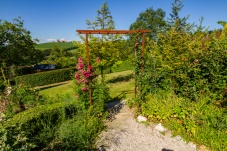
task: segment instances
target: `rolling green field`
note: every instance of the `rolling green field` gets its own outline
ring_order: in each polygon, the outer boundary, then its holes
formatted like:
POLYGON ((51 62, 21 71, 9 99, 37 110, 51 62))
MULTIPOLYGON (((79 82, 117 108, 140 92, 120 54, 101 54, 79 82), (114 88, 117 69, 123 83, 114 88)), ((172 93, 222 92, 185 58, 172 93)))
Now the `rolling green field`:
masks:
POLYGON ((74 47, 76 46, 72 43, 74 42, 67 42, 63 43, 55 42, 51 42, 47 43, 44 43, 38 44, 37 43, 36 48, 42 50, 47 49, 51 49, 55 47, 57 47, 61 49, 72 48, 70 47, 74 47))

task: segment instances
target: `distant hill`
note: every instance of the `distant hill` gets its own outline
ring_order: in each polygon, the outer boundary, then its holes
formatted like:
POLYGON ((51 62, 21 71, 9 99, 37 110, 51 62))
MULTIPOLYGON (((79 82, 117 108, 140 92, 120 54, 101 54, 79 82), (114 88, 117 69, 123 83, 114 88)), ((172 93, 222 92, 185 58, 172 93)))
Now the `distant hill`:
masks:
POLYGON ((47 43, 44 43, 38 44, 37 43, 36 48, 42 50, 47 49, 51 49, 55 47, 56 46, 61 49, 67 49, 72 50, 70 49, 75 49, 75 45, 71 42, 63 42, 65 43, 57 42, 51 42, 47 43))

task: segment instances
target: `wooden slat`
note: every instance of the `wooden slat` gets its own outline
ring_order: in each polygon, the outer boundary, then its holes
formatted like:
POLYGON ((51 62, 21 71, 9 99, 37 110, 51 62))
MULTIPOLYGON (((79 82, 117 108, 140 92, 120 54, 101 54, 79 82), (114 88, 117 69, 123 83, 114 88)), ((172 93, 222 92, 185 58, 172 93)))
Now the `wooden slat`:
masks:
POLYGON ((152 31, 150 30, 75 30, 80 34, 126 34, 141 33, 148 33, 152 31))

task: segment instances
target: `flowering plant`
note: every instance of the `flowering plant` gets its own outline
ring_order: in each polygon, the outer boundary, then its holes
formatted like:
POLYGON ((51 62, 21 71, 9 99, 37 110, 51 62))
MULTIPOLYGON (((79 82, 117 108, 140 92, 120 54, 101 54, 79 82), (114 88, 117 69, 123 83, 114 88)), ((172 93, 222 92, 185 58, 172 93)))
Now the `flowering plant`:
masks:
POLYGON ((78 62, 76 66, 77 71, 75 73, 76 93, 75 95, 82 106, 85 107, 89 105, 89 92, 88 94, 89 89, 93 89, 95 84, 95 80, 94 79, 97 75, 96 76, 95 71, 93 67, 89 65, 87 67, 85 64, 82 58, 80 56, 78 59, 78 62))
MULTIPOLYGON (((77 70, 75 73, 75 84, 76 92, 75 96, 76 96, 78 101, 82 108, 86 109, 89 105, 89 101, 90 95, 89 93, 92 92, 92 101, 94 101, 94 103, 93 105, 99 108, 101 112, 104 106, 104 103, 110 99, 109 92, 104 81, 104 79, 102 79, 100 83, 96 80, 95 79, 97 76, 96 72, 95 74, 95 69, 91 66, 86 66, 82 58, 80 58, 82 57, 78 58, 78 62, 76 66, 77 70)), ((97 59, 97 63, 100 63, 100 59, 98 57, 97 59)))
POLYGON ((84 64, 84 62, 82 58, 80 56, 78 59, 78 63, 76 67, 77 68, 77 72, 75 72, 75 77, 77 84, 80 88, 80 90, 85 91, 87 91, 89 88, 89 82, 90 82, 97 76, 94 73, 95 70, 91 67, 93 66, 87 66, 87 68, 84 64))

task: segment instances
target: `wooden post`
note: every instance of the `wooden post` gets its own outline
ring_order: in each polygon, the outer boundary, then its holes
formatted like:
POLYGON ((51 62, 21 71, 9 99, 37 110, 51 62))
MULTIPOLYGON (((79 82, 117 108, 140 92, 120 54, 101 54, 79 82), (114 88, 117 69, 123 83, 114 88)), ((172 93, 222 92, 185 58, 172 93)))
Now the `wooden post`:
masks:
MULTIPOLYGON (((88 43, 88 33, 86 33, 86 51, 87 61, 87 65, 90 66, 90 57, 88 43)), ((92 104, 92 91, 90 87, 89 88, 89 84, 88 83, 89 91, 90 103, 90 107, 92 104)), ((90 80, 89 82, 91 82, 90 80)))
POLYGON ((141 68, 143 74, 144 71, 144 65, 145 63, 144 58, 144 54, 145 40, 145 33, 143 33, 142 38, 142 59, 141 57, 142 61, 142 67, 141 68))
MULTIPOLYGON (((135 97, 136 99, 137 91, 137 76, 136 78, 137 74, 135 69, 135 75, 134 76, 135 82, 134 91, 135 97)), ((137 61, 137 57, 138 45, 138 33, 136 36, 136 43, 134 48, 135 50, 135 58, 137 61)))
POLYGON ((88 67, 90 64, 90 57, 89 53, 88 40, 88 33, 86 33, 86 51, 87 63, 88 67))

